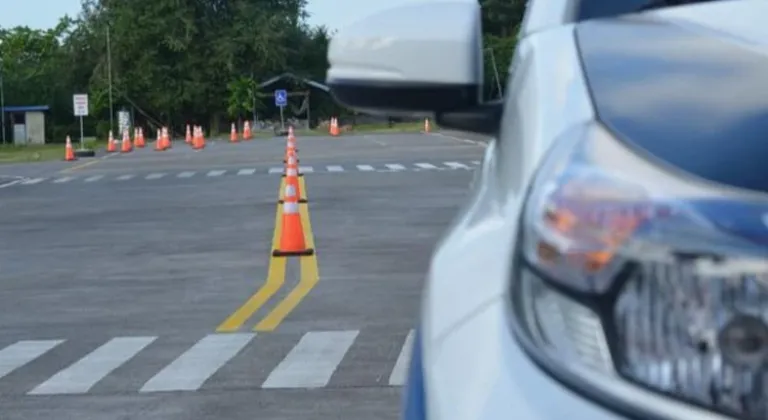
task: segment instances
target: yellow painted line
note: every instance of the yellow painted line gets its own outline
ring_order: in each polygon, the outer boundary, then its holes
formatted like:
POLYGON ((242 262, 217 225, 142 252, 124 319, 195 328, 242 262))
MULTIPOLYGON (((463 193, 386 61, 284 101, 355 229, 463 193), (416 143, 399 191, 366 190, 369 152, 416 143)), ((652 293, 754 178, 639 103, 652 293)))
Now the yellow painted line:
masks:
MULTIPOLYGON (((299 186, 301 198, 307 200, 308 202, 308 197, 304 177, 299 177, 299 186)), ((310 232, 310 237, 311 235, 311 231, 309 228, 308 223, 305 228, 306 232, 310 232)), ((307 216, 307 224, 309 219, 307 216)), ((302 222, 304 223, 303 219, 302 222)))
MULTIPOLYGON (((267 332, 274 331, 279 325, 299 304, 309 293, 319 281, 319 272, 316 251, 313 255, 300 257, 300 278, 299 282, 293 290, 268 314, 255 326, 254 331, 267 332)), ((305 235, 305 240, 307 247, 315 249, 314 237, 312 231, 308 207, 305 203, 300 206, 300 212, 305 235)), ((306 190, 303 179, 300 180, 302 190, 306 190)))
MULTIPOLYGON (((240 329, 245 322, 269 300, 282 286, 285 282, 287 258, 275 258, 270 255, 269 269, 266 281, 246 302, 217 327, 216 332, 234 332, 240 329)), ((273 235, 271 251, 278 248, 282 230, 282 205, 277 204, 275 223, 275 227, 273 235)), ((281 190, 282 192, 284 182, 281 182, 281 190)))

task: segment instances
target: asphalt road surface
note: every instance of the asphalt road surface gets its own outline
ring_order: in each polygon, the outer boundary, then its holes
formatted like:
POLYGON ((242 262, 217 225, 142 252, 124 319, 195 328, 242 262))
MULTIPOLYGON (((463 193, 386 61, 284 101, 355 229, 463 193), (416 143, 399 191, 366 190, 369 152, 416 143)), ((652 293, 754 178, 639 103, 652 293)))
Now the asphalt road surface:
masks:
POLYGON ((400 396, 423 281, 432 247, 464 201, 474 168, 480 164, 483 145, 432 133, 298 138, 302 185, 309 203, 301 206, 307 243, 317 251, 313 257, 271 258, 280 212, 278 204, 285 140, 281 138, 229 144, 225 141, 211 142, 199 153, 178 141, 170 151, 143 150, 74 162, 0 167, 0 416, 3 420, 226 419, 397 419, 399 414, 400 396))

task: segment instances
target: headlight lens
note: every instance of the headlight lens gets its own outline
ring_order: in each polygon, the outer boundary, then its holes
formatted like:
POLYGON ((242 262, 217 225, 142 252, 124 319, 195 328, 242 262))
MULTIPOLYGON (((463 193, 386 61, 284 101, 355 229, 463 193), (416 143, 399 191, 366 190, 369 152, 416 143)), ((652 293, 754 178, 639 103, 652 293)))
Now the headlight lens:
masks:
POLYGON ((516 330, 545 363, 604 393, 668 418, 722 418, 715 413, 747 419, 768 418, 768 322, 768 251, 767 199, 713 186, 663 170, 615 139, 598 124, 587 124, 556 143, 532 188, 526 206, 512 293, 516 330), (657 398, 660 393, 673 399, 657 398))

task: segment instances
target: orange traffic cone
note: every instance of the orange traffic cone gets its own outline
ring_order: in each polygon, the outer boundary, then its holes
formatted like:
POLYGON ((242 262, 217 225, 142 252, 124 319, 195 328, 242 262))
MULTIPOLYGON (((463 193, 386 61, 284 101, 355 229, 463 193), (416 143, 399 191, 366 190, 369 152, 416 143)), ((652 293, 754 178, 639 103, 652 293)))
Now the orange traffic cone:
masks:
POLYGON ((287 139, 286 144, 286 149, 284 158, 282 163, 287 163, 287 159, 292 155, 296 157, 298 163, 298 150, 296 146, 296 140, 293 134, 293 128, 289 127, 287 139))
POLYGON ((292 145, 296 152, 298 152, 297 144, 294 130, 293 126, 289 126, 288 133, 287 142, 292 144, 292 145))
POLYGON ((299 162, 298 154, 298 150, 295 146, 295 143, 289 140, 286 145, 285 158, 284 156, 283 163, 287 163, 290 157, 294 157, 297 163, 299 162))
POLYGON ((66 138, 65 149, 65 161, 73 161, 77 160, 77 159, 74 152, 70 137, 69 134, 66 138))
POLYGON ((139 127, 138 130, 138 136, 140 145, 138 147, 144 148, 146 145, 146 139, 143 130, 143 128, 139 127))
POLYGON ((191 145, 193 149, 198 150, 200 149, 199 134, 199 130, 197 126, 193 126, 192 130, 192 143, 191 145))
POLYGON ((243 132, 243 139, 246 140, 251 140, 252 136, 252 134, 250 126, 249 121, 245 121, 244 123, 243 132))
POLYGON ((338 123, 338 121, 336 117, 332 117, 329 131, 331 136, 338 136, 340 133, 338 123))
POLYGON ((121 147, 121 152, 124 153, 128 153, 132 151, 132 145, 128 129, 124 129, 121 147))
POLYGON ((231 143, 235 143, 239 142, 237 129, 235 123, 232 123, 231 126, 230 141, 231 143))
MULTIPOLYGON (((282 175, 285 179, 285 185, 291 185, 295 188, 297 197, 298 197, 298 202, 303 203, 307 203, 307 198, 303 196, 301 191, 299 177, 302 174, 299 174, 297 162, 299 162, 293 157, 289 157, 285 166, 285 173, 282 175)), ((279 203, 283 203, 284 199, 282 198, 278 200, 279 203)))
POLYGON ((117 151, 115 140, 113 136, 113 133, 110 129, 108 136, 107 150, 106 148, 107 153, 113 153, 117 151))
POLYGON ((157 151, 163 151, 166 149, 163 147, 162 138, 162 134, 160 129, 158 127, 156 137, 154 150, 157 151))
POLYGON ((313 248, 307 248, 305 241, 298 200, 297 192, 295 186, 286 183, 285 189, 284 200, 282 207, 282 228, 279 248, 273 250, 272 255, 276 257, 311 255, 315 252, 313 248))
POLYGON ((187 123, 186 128, 185 143, 189 144, 191 145, 193 140, 192 138, 192 134, 190 125, 188 124, 187 123))
POLYGON ((143 148, 145 145, 142 140, 140 134, 139 128, 134 128, 134 144, 136 148, 143 148))
POLYGON ((162 131, 163 145, 166 150, 172 148, 172 144, 168 128, 163 126, 162 131))
POLYGON ((198 126, 199 127, 195 127, 195 133, 193 137, 193 149, 198 150, 202 150, 205 146, 205 142, 202 130, 202 128, 198 126))

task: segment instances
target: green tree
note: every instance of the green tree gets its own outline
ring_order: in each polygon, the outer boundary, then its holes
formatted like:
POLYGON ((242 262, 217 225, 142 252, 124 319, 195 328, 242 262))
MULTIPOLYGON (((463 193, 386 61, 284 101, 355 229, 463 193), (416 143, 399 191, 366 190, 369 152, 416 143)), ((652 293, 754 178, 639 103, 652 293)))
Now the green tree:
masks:
POLYGON ((480 0, 482 11, 485 58, 485 65, 486 97, 494 98, 500 95, 496 86, 496 72, 493 68, 495 64, 503 91, 505 89, 508 70, 516 44, 517 36, 525 9, 526 0, 480 0))

